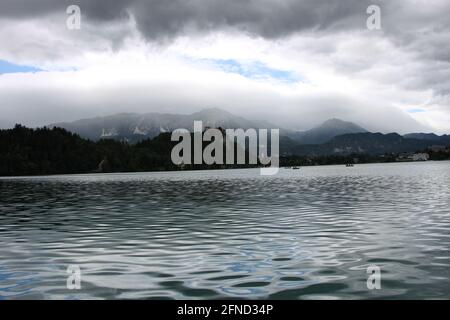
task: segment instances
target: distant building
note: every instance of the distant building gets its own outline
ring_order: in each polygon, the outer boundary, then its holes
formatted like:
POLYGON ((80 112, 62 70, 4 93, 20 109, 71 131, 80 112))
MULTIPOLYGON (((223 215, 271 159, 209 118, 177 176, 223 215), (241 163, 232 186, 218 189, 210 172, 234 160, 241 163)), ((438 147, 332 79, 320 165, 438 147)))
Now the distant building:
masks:
POLYGON ((420 153, 410 154, 406 153, 398 156, 396 160, 399 161, 428 161, 430 157, 428 153, 420 153))
POLYGON ((428 161, 429 159, 430 158, 428 153, 416 153, 411 156, 411 160, 414 161, 428 161))

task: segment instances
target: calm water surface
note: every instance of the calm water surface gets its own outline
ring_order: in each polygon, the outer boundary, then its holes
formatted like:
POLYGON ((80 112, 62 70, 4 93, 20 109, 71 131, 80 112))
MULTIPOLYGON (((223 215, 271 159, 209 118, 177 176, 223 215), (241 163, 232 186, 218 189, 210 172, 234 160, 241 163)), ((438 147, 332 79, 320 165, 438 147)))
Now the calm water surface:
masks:
POLYGON ((300 170, 280 169, 278 176, 262 177, 256 169, 213 171, 132 174, 87 175, 0 179, 0 299, 85 299, 170 298, 183 299, 240 298, 325 299, 351 299, 382 298, 397 299, 450 298, 450 162, 357 165, 353 169, 340 166, 305 167, 300 170), (367 290, 367 267, 371 265, 380 266, 382 273, 381 290, 367 290), (66 289, 67 267, 75 264, 81 267, 81 290, 66 289))

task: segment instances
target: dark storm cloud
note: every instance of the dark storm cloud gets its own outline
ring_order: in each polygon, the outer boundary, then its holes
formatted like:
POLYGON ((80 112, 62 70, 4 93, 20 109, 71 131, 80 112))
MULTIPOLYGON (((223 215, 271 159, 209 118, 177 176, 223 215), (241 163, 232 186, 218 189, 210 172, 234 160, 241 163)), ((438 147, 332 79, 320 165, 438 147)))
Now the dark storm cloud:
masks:
POLYGON ((59 12, 64 12, 68 5, 75 4, 80 6, 84 16, 95 21, 109 21, 126 17, 128 13, 132 13, 136 20, 139 30, 149 39, 165 39, 189 32, 206 32, 221 29, 234 28, 254 34, 269 38, 282 37, 306 29, 325 29, 333 27, 338 28, 357 25, 364 26, 366 17, 365 10, 369 4, 378 1, 354 0, 341 1, 319 0, 191 0, 100 0, 38 0, 34 1, 26 0, 2 0, 0 4, 0 15, 9 18, 34 17, 59 12))
POLYGON ((369 5, 375 4, 381 6, 382 32, 391 37, 401 46, 410 46, 417 50, 421 50, 426 57, 449 61, 450 57, 447 48, 450 23, 448 16, 450 12, 450 1, 366 0, 113 0, 1 0, 0 5, 0 17, 15 19, 43 16, 60 12, 65 15, 65 9, 70 5, 75 4, 80 6, 84 17, 91 22, 113 22, 119 19, 129 18, 131 13, 135 19, 139 30, 148 40, 170 39, 179 35, 188 35, 226 29, 235 29, 266 38, 279 38, 306 30, 326 32, 333 32, 352 29, 362 31, 366 29, 367 9, 369 5))
POLYGON ((83 15, 90 19, 97 21, 108 21, 117 19, 126 16, 127 9, 130 8, 135 1, 131 0, 73 0, 1 0, 0 5, 0 17, 13 19, 18 18, 28 18, 32 17, 37 18, 50 14, 59 13, 65 14, 67 7, 71 5, 77 5, 81 8, 83 15))
POLYGON ((246 32, 252 35, 272 39, 284 37, 303 31, 312 31, 328 33, 344 30, 366 31, 367 7, 372 4, 381 6, 382 32, 400 47, 409 48, 426 59, 450 62, 449 46, 450 36, 450 20, 447 16, 450 12, 450 1, 366 0, 113 0, 1 0, 0 5, 0 18, 19 19, 46 17, 45 15, 59 13, 64 14, 68 5, 75 4, 80 6, 84 17, 91 23, 110 22, 134 17, 139 31, 150 41, 170 40, 177 36, 231 29, 246 32))
POLYGON ((265 0, 211 0, 207 1, 201 0, 186 1, 182 0, 165 1, 161 0, 156 0, 148 2, 140 1, 134 3, 132 11, 135 16, 140 30, 150 38, 164 38, 193 31, 206 32, 211 30, 233 28, 268 38, 279 38, 305 29, 324 29, 332 27, 340 27, 352 24, 364 25, 366 5, 366 1, 357 0, 339 1, 309 0, 298 1, 292 0, 271 1, 265 0))

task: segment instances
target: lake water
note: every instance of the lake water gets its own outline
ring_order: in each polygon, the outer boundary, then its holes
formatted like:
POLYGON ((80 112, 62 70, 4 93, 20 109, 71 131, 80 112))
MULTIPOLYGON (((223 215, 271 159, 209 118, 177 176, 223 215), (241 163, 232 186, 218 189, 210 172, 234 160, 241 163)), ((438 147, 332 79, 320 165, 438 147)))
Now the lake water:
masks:
POLYGON ((450 162, 428 162, 423 163, 369 164, 347 168, 343 166, 304 167, 299 170, 281 169, 277 176, 260 176, 257 169, 211 171, 9 178, 0 178, 0 299, 88 299, 169 298, 182 299, 241 298, 308 299, 367 299, 380 298, 397 299, 450 298, 450 162), (81 290, 69 290, 66 286, 68 265, 78 265, 81 270, 81 290), (368 266, 378 266, 381 271, 381 289, 369 290, 366 283, 368 266))

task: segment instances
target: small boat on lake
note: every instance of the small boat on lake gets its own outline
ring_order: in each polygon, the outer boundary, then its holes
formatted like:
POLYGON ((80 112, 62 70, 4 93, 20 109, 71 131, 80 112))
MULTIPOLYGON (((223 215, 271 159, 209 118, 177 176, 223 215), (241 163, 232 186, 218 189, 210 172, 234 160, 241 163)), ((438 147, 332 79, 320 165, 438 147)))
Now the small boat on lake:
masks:
POLYGON ((346 167, 354 167, 354 164, 348 163, 347 162, 346 167))
POLYGON ((291 168, 294 170, 298 170, 301 168, 299 167, 295 166, 291 168))

